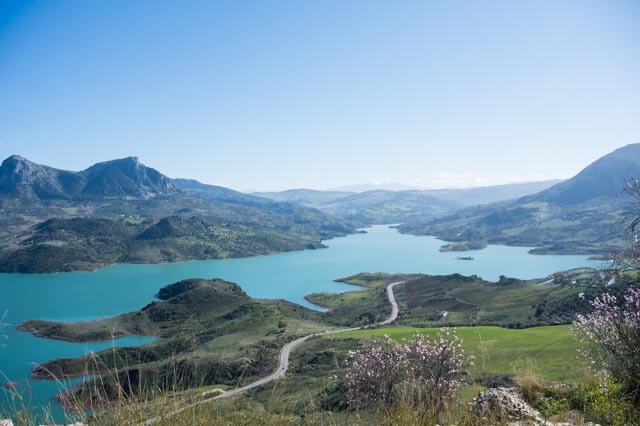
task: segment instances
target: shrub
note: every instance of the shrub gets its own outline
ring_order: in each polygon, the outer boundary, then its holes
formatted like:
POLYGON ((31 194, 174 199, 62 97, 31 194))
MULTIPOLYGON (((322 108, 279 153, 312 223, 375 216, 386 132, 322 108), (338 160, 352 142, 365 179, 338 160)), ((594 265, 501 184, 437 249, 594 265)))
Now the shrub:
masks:
POLYGON ((392 414, 398 407, 409 406, 414 410, 422 413, 428 419, 435 419, 455 397, 456 391, 461 384, 464 362, 464 354, 461 348, 461 341, 454 332, 444 329, 433 340, 428 340, 424 335, 416 334, 410 339, 397 344, 388 337, 380 344, 357 351, 349 352, 350 371, 345 376, 350 404, 374 407, 388 415, 392 414))
POLYGON ((598 383, 582 383, 573 391, 568 401, 571 408, 582 412, 589 421, 604 425, 618 426, 635 425, 640 424, 640 415, 635 404, 625 397, 620 385, 609 381, 601 381, 598 383))
POLYGON ((606 292, 591 303, 594 309, 591 313, 584 315, 579 315, 573 326, 578 336, 588 347, 581 352, 591 362, 594 368, 600 372, 608 375, 614 380, 622 385, 622 391, 633 401, 640 402, 640 288, 631 288, 622 299, 606 292))

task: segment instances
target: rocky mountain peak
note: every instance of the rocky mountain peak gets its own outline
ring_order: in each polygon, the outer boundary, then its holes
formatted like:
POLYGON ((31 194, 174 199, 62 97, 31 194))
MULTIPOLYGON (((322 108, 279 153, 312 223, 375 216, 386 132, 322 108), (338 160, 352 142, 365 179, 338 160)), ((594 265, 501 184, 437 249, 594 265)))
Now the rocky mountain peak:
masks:
POLYGON ((34 163, 18 155, 12 155, 3 161, 0 167, 0 193, 14 197, 22 197, 48 199, 69 199, 81 197, 130 197, 143 198, 182 192, 175 186, 170 179, 154 169, 147 167, 139 161, 138 157, 133 156, 115 160, 98 163, 81 172, 65 171, 34 163))

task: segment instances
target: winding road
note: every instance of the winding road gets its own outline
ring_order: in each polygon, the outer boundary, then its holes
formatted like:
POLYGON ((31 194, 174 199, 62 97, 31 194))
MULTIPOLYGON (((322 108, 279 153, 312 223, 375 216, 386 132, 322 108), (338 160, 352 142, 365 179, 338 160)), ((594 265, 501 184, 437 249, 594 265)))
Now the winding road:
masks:
POLYGON ((283 346, 280 352, 278 368, 270 375, 241 387, 230 390, 223 393, 188 405, 179 409, 169 412, 162 416, 152 418, 141 424, 145 426, 154 424, 161 420, 174 416, 186 410, 205 404, 214 400, 228 398, 245 392, 249 390, 266 384, 276 380, 285 374, 289 365, 289 360, 291 352, 308 340, 315 337, 326 335, 359 330, 375 326, 382 326, 389 325, 397 319, 399 312, 398 305, 394 293, 394 288, 399 285, 408 281, 400 281, 389 284, 386 288, 388 300, 392 306, 392 310, 390 316, 382 322, 366 326, 355 327, 342 329, 319 332, 307 335, 290 342, 283 346))

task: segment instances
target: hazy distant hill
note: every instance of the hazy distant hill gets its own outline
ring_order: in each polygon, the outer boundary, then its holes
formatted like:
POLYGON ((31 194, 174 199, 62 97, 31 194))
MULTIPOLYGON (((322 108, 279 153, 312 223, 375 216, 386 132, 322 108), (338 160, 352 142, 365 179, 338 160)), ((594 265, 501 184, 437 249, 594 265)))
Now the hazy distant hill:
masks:
POLYGON ((454 201, 466 205, 472 205, 485 204, 502 201, 517 199, 527 195, 534 194, 561 182, 561 180, 548 180, 544 181, 540 181, 510 184, 462 189, 425 190, 423 193, 447 200, 454 201))
POLYGON ((438 217, 462 207, 457 203, 423 194, 419 191, 368 191, 361 193, 355 194, 326 203, 319 208, 342 217, 367 223, 398 223, 427 218, 438 217))
POLYGON ((465 206, 517 198, 549 187, 558 181, 546 181, 465 189, 427 190, 405 190, 401 191, 379 190, 360 192, 323 191, 304 189, 296 189, 279 192, 253 194, 281 201, 286 201, 322 210, 346 218, 366 223, 400 223, 435 218, 457 210, 465 206))
POLYGON ((11 156, 0 165, 0 272, 48 272, 82 269, 94 269, 111 263, 132 262, 146 263, 249 256, 292 250, 323 247, 320 240, 355 232, 355 224, 314 209, 240 193, 229 189, 182 179, 172 180, 159 172, 142 164, 134 157, 100 163, 80 172, 70 172, 36 164, 18 156, 11 156))
POLYGON ((220 201, 227 201, 236 203, 249 203, 259 201, 266 201, 265 199, 243 193, 224 187, 214 185, 204 184, 196 180, 188 179, 178 179, 172 179, 174 185, 189 194, 220 201))
POLYGON ((397 182, 384 182, 382 183, 368 183, 345 185, 331 188, 326 190, 326 192, 340 192, 359 193, 371 191, 399 191, 420 190, 424 190, 424 187, 408 185, 397 182))
POLYGON ((356 193, 308 190, 303 188, 276 193, 256 193, 262 196, 316 208, 340 217, 366 224, 398 223, 441 216, 462 207, 459 203, 424 194, 420 191, 393 191, 381 190, 356 193))
POLYGON ((515 201, 468 208, 442 218, 403 225, 398 229, 402 232, 420 235, 435 235, 448 241, 480 241, 516 245, 542 247, 538 252, 573 253, 605 253, 627 245, 629 240, 622 235, 627 223, 629 198, 620 194, 626 180, 633 176, 640 176, 640 144, 633 144, 619 149, 594 162, 574 177, 533 195, 523 197, 515 201))
POLYGON ((279 192, 259 192, 252 194, 254 195, 279 201, 290 202, 310 207, 320 207, 325 204, 356 194, 356 192, 336 191, 329 191, 306 189, 292 189, 279 192))

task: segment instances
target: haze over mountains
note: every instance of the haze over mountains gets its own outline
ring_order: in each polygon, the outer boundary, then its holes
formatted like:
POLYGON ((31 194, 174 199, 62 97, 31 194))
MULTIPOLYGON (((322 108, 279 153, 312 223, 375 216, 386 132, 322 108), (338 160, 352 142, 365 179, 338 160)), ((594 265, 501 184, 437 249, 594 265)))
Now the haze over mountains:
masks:
POLYGON ((305 189, 295 189, 279 192, 253 193, 274 200, 291 202, 304 206, 316 208, 341 217, 369 224, 396 223, 412 222, 418 220, 438 217, 470 205, 482 204, 518 198, 524 195, 533 194, 560 181, 546 181, 462 189, 418 190, 371 190, 362 192, 324 191, 305 189))
POLYGON ((512 201, 468 208, 447 216, 437 219, 405 224, 398 228, 402 232, 420 235, 434 235, 449 241, 480 241, 492 243, 538 247, 537 253, 606 253, 627 247, 631 238, 624 238, 624 229, 628 223, 630 198, 622 192, 628 180, 640 176, 640 144, 631 144, 617 150, 597 160, 573 177, 541 192, 512 201))

